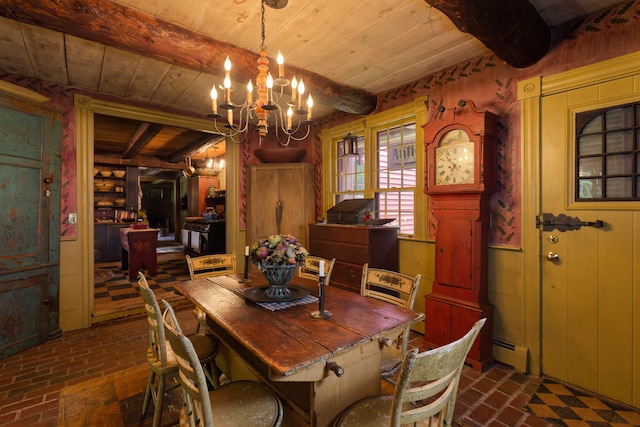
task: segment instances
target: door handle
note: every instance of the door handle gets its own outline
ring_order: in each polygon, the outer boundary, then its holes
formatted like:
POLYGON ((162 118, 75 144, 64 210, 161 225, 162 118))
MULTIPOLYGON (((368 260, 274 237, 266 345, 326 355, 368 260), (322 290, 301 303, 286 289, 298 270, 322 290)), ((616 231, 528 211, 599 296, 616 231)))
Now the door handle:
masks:
POLYGON ((559 261, 559 256, 557 253, 553 252, 548 252, 546 256, 546 259, 551 262, 555 262, 559 261))

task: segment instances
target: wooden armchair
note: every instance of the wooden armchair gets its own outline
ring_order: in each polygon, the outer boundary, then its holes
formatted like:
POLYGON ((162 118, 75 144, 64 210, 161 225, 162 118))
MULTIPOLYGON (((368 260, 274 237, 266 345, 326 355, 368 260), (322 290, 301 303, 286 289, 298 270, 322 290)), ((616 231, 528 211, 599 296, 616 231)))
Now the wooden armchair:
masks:
POLYGON ((465 336, 456 341, 438 348, 419 353, 415 348, 405 355, 393 395, 383 395, 367 397, 351 405, 337 417, 333 427, 365 426, 370 427, 398 427, 405 425, 451 426, 460 378, 466 357, 486 320, 481 318, 465 336))
MULTIPOLYGON (((418 289, 421 279, 420 273, 414 277, 383 269, 369 268, 368 264, 364 264, 361 285, 361 295, 380 300, 409 309, 413 309, 418 289)), ((391 377, 397 372, 408 349, 410 330, 409 324, 398 341, 384 340, 381 358, 381 377, 393 384, 391 377)))

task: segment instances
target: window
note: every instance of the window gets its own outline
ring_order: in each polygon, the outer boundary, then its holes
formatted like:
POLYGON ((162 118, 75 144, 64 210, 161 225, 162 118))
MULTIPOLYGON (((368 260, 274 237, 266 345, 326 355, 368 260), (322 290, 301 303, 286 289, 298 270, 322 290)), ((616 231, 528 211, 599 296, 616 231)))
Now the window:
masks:
POLYGON ((576 115, 577 143, 576 158, 576 201, 619 201, 640 200, 640 103, 626 105, 579 113, 576 115))
POLYGON ((411 103, 398 107, 323 131, 323 155, 332 161, 323 162, 323 209, 327 210, 343 200, 359 198, 374 199, 375 207, 371 213, 374 218, 384 219, 393 218, 389 226, 398 226, 401 237, 419 239, 427 239, 427 197, 423 194, 424 180, 424 149, 421 143, 423 136, 421 124, 426 122, 427 111, 426 98, 422 97, 411 103))
POLYGON ((336 178, 337 183, 336 188, 337 190, 334 196, 334 205, 344 200, 359 198, 364 198, 365 183, 364 160, 364 137, 353 135, 354 145, 352 150, 345 150, 346 141, 340 139, 336 144, 337 153, 336 166, 337 173, 336 178))
POLYGON ((391 224, 400 226, 400 234, 407 235, 414 235, 414 195, 416 187, 416 125, 414 121, 389 128, 375 131, 376 153, 376 168, 374 172, 376 177, 374 192, 377 213, 380 218, 397 218, 391 224))

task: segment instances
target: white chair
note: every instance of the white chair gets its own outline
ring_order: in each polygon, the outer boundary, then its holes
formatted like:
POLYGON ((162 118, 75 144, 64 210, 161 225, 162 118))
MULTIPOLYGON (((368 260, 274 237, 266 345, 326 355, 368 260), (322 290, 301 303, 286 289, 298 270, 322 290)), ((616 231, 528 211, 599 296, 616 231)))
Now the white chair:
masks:
MULTIPOLYGON (((153 400, 155 407, 153 423, 154 427, 160 426, 165 392, 177 387, 177 384, 166 388, 166 377, 178 371, 177 361, 171 346, 166 339, 162 319, 162 314, 154 293, 149 286, 143 273, 139 271, 139 290, 143 299, 147 316, 150 343, 147 353, 147 359, 150 369, 150 373, 143 402, 142 415, 146 414, 150 401, 153 400)), ((208 366, 208 378, 214 387, 219 387, 219 371, 215 363, 215 358, 218 352, 218 342, 211 335, 193 334, 188 338, 197 350, 197 357, 200 363, 208 366)))
POLYGON ((398 427, 402 425, 451 426, 457 395, 459 381, 466 357, 486 320, 481 318, 464 337, 447 345, 420 353, 415 349, 407 352, 403 361, 393 395, 370 396, 354 403, 341 413, 335 421, 334 427, 366 426, 371 427, 398 427))
POLYGON ((329 286, 330 279, 333 269, 335 262, 335 258, 330 260, 320 257, 309 255, 306 256, 304 264, 298 268, 298 277, 305 278, 317 281, 319 274, 319 269, 320 261, 325 261, 325 276, 324 285, 329 286))
MULTIPOLYGON (((236 274, 236 252, 228 254, 213 254, 196 257, 191 257, 186 254, 186 260, 190 275, 191 280, 198 278, 236 274)), ((206 314, 196 307, 193 312, 198 322, 198 326, 196 332, 199 332, 201 326, 206 328, 206 314)))
MULTIPOLYGON (((380 300, 409 309, 413 309, 421 277, 420 273, 413 277, 396 272, 382 269, 368 267, 368 264, 364 264, 361 285, 361 295, 380 300)), ((381 378, 393 384, 392 376, 397 372, 408 349, 411 326, 408 324, 399 340, 384 340, 381 356, 381 378)))
POLYGON ((232 426, 275 427, 282 423, 283 412, 282 403, 276 394, 264 384, 254 381, 243 380, 230 382, 212 391, 208 391, 206 384, 205 376, 191 341, 181 333, 172 308, 167 302, 163 301, 165 309, 163 320, 166 333, 178 360, 179 374, 179 382, 184 392, 184 403, 180 416, 180 426, 232 426))

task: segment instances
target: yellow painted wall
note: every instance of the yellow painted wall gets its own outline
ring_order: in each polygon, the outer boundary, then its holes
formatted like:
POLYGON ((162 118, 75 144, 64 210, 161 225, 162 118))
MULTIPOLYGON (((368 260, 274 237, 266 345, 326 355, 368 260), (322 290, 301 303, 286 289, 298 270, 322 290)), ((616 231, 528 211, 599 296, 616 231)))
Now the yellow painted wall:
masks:
MULTIPOLYGON (((421 241, 401 238, 399 242, 400 266, 400 272, 412 276, 417 274, 421 274, 421 282, 414 306, 414 310, 424 313, 425 307, 424 296, 431 292, 434 275, 434 248, 435 246, 433 242, 421 241)), ((411 329, 424 334, 424 321, 414 325, 411 329)))

